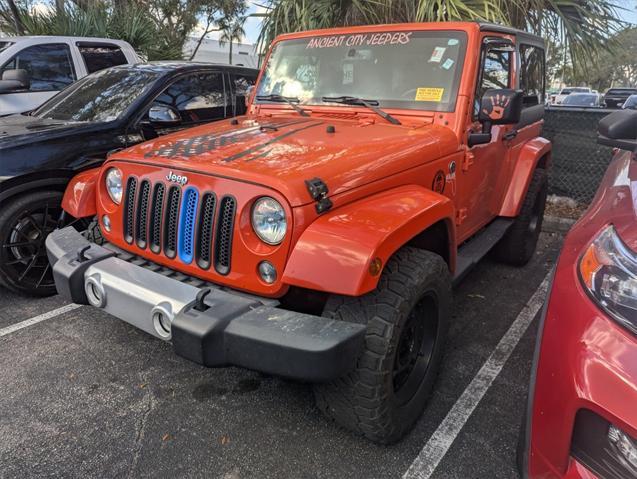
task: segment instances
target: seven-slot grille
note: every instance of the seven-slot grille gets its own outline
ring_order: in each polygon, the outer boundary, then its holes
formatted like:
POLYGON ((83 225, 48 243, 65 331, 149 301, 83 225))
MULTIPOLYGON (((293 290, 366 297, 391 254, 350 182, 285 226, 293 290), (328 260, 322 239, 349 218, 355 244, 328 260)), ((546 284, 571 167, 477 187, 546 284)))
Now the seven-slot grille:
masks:
POLYGON ((226 195, 218 199, 214 192, 199 192, 197 188, 191 187, 168 186, 160 182, 153 185, 146 179, 140 181, 134 177, 129 177, 126 183, 123 224, 125 241, 130 244, 134 243, 141 249, 149 248, 155 254, 162 254, 171 259, 177 257, 187 265, 194 261, 201 269, 209 269, 212 265, 219 274, 225 275, 230 272, 231 262, 232 238, 236 212, 236 198, 226 195))

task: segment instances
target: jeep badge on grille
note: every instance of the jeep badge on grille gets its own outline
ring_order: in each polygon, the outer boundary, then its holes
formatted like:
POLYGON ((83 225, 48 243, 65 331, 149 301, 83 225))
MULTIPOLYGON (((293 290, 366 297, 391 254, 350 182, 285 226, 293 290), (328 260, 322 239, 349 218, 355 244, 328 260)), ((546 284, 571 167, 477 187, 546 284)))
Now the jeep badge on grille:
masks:
POLYGON ((168 181, 176 183, 182 186, 184 186, 188 181, 188 177, 184 175, 178 175, 172 172, 172 169, 167 175, 166 177, 168 181))

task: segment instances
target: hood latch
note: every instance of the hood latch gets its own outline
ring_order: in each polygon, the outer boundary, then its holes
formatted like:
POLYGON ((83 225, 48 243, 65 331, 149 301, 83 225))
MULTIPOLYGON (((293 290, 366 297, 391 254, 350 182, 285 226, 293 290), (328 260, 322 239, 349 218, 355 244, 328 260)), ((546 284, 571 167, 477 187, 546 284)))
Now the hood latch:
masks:
POLYGON ((332 201, 327 196, 329 191, 325 182, 320 178, 316 177, 305 181, 306 186, 311 197, 317 202, 315 206, 317 213, 321 214, 329 210, 333 205, 332 201))

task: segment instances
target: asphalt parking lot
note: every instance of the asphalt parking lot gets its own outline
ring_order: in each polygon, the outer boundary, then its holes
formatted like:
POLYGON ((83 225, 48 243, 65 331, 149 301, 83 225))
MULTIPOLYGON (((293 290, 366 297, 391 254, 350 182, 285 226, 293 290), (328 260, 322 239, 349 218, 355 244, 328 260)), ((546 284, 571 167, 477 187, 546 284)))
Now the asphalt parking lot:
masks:
POLYGON ((534 259, 523 269, 502 266, 486 258, 455 291, 455 312, 438 385, 423 416, 407 439, 390 447, 380 447, 353 436, 325 420, 314 406, 310 386, 234 368, 208 370, 174 355, 170 346, 94 309, 82 307, 55 314, 65 303, 58 297, 34 299, 0 291, 0 477, 154 477, 285 478, 402 477, 443 478, 516 478, 515 449, 525 398, 537 324, 537 317, 519 340, 508 343, 513 352, 480 401, 465 391, 516 319, 529 310, 526 306, 555 263, 562 237, 555 233, 543 233, 534 259), (440 460, 430 475, 423 448, 438 450, 440 460), (473 414, 461 401, 454 407, 460 397, 478 402, 473 414), (45 320, 17 330, 13 326, 35 317, 45 320), (440 424, 449 415, 458 434, 440 424))

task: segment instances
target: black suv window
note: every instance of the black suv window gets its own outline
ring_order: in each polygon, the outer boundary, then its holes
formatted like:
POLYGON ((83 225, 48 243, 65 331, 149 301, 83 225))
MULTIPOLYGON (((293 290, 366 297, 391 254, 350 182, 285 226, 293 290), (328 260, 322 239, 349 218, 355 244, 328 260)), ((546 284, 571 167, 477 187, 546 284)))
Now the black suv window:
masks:
POLYGON ((178 80, 161 93, 155 100, 155 104, 163 104, 169 106, 178 111, 183 124, 210 121, 225 118, 226 114, 226 103, 222 73, 197 73, 178 80))
POLYGON ((239 74, 231 74, 231 80, 234 91, 233 100, 234 115, 243 115, 246 111, 245 103, 249 88, 255 85, 256 81, 256 76, 251 76, 239 74))
POLYGON ((109 67, 125 64, 127 63, 126 57, 119 46, 106 44, 100 45, 91 45, 77 44, 86 66, 88 73, 92 73, 109 67))
POLYGON ((2 67, 0 71, 0 76, 4 71, 12 69, 23 69, 28 72, 31 84, 30 91, 43 91, 60 90, 69 84, 75 81, 75 74, 71 57, 70 48, 65 44, 50 44, 46 45, 37 45, 26 48, 15 55, 6 63, 2 67))
POLYGON ((520 48, 520 87, 524 93, 524 106, 530 106, 544 103, 545 87, 544 78, 544 51, 540 48, 533 46, 521 44, 520 48))

